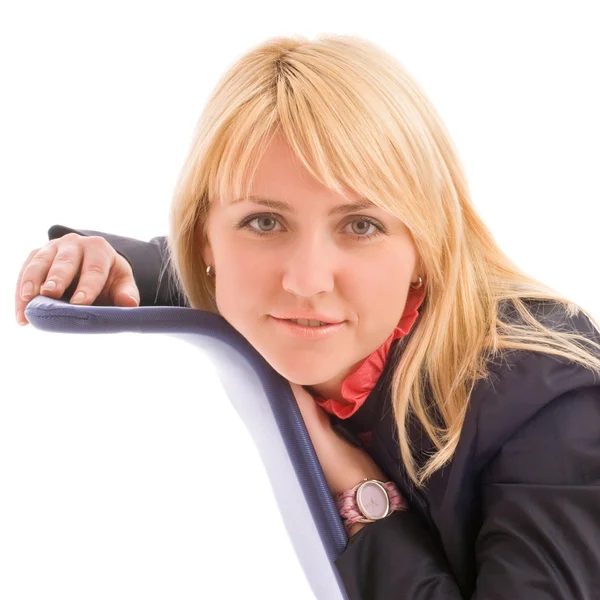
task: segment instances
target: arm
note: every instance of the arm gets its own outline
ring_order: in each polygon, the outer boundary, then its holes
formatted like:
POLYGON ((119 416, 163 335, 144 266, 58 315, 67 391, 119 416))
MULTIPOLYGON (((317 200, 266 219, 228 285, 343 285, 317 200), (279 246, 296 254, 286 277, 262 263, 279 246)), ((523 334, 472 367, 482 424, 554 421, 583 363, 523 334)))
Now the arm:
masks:
POLYGON ((71 232, 84 236, 100 236, 107 240, 115 250, 127 260, 132 267, 134 278, 140 294, 140 306, 150 306, 154 305, 169 306, 186 306, 184 298, 177 290, 174 277, 166 260, 168 250, 166 237, 155 237, 150 242, 146 242, 126 237, 90 230, 80 230, 54 224, 48 231, 49 240, 59 238, 71 232))
MULTIPOLYGON (((485 470, 481 482, 483 523, 476 540, 477 582, 473 600, 591 600, 600 595, 600 386, 578 388, 555 399, 540 411, 508 440, 485 470)), ((453 600, 464 599, 446 563, 443 555, 414 513, 406 510, 369 525, 356 534, 336 564, 351 600, 387 600, 403 598, 410 600, 453 600)))

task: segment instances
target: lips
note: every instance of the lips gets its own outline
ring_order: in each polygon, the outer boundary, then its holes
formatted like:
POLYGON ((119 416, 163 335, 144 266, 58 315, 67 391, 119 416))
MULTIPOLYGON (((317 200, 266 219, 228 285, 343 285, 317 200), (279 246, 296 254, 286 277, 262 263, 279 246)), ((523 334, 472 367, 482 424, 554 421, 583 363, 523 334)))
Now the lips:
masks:
POLYGON ((307 319, 286 319, 288 320, 299 325, 306 326, 315 327, 329 325, 330 323, 317 320, 307 319))
POLYGON ((282 320, 293 320, 318 321, 327 324, 338 324, 345 320, 325 313, 305 313, 297 311, 291 311, 286 313, 275 314, 271 315, 275 318, 282 320))
POLYGON ((345 321, 319 326, 308 326, 297 324, 292 319, 281 319, 276 317, 272 317, 272 321, 280 328, 280 331, 297 338, 307 341, 314 341, 327 339, 343 329, 345 321))

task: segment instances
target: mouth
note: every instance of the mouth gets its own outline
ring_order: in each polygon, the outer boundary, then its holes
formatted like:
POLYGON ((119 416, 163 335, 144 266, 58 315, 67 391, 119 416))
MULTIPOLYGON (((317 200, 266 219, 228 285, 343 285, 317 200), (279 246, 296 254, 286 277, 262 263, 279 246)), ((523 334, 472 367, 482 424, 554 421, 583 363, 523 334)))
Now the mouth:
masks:
POLYGON ((316 320, 302 319, 285 319, 285 320, 302 326, 309 327, 317 327, 329 325, 332 325, 333 323, 316 320))
POLYGON ((344 325, 345 321, 334 323, 330 323, 317 320, 303 319, 283 319, 272 317, 273 321, 283 328, 283 331, 300 338, 309 339, 323 339, 341 330, 344 325))
POLYGON ((338 325, 346 321, 330 314, 324 313, 309 313, 297 311, 287 311, 289 312, 280 313, 279 315, 271 314, 271 317, 281 321, 285 321, 307 327, 314 327, 332 325, 338 325))

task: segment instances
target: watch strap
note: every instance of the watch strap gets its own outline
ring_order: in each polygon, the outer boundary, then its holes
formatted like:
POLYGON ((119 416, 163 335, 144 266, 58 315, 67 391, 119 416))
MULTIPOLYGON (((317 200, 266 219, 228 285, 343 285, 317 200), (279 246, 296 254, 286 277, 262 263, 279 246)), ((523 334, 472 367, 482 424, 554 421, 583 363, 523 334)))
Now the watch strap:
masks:
POLYGON ((337 494, 335 497, 336 506, 342 519, 348 534, 352 526, 356 523, 371 523, 386 517, 396 510, 403 510, 408 507, 405 500, 399 491, 397 485, 392 481, 384 482, 372 479, 365 479, 352 488, 343 492, 337 494), (374 519, 370 518, 361 511, 356 498, 359 487, 368 482, 374 482, 380 484, 384 489, 387 494, 389 502, 389 507, 387 513, 381 517, 374 519))

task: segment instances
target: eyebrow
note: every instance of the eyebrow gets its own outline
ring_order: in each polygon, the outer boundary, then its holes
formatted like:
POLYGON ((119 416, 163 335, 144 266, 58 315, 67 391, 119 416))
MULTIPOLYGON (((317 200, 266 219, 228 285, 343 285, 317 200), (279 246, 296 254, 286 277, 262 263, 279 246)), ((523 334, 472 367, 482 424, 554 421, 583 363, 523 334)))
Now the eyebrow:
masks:
MULTIPOLYGON (((272 209, 286 212, 295 213, 296 211, 291 205, 285 202, 273 199, 266 198, 258 196, 249 196, 246 198, 241 198, 232 202, 231 205, 235 205, 247 200, 257 204, 266 206, 272 209)), ((339 214, 345 214, 350 212, 372 208, 376 208, 375 204, 368 200, 364 199, 353 203, 346 203, 336 206, 329 211, 328 216, 331 216, 339 214)))

